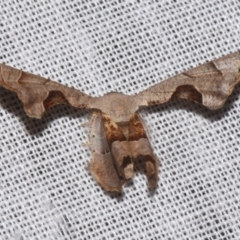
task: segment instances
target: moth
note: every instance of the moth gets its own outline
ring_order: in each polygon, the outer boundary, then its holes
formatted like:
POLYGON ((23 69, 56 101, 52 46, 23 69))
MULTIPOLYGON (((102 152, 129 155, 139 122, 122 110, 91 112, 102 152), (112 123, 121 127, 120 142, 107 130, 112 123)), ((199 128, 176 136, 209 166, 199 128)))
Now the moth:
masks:
POLYGON ((90 145, 92 152, 92 159, 90 163, 90 171, 98 183, 107 191, 121 192, 123 184, 134 176, 134 164, 140 160, 144 162, 148 184, 151 189, 156 187, 158 180, 158 161, 149 142, 142 120, 137 112, 141 107, 165 103, 170 100, 175 99, 188 99, 205 106, 210 109, 217 109, 221 107, 232 92, 235 86, 240 80, 240 52, 236 52, 197 67, 177 75, 159 83, 133 96, 126 95, 122 93, 112 92, 100 97, 92 97, 82 92, 47 79, 1 64, 0 85, 9 90, 15 92, 23 103, 25 111, 29 117, 40 119, 46 110, 58 104, 68 104, 76 108, 86 108, 94 110, 90 120, 90 145))

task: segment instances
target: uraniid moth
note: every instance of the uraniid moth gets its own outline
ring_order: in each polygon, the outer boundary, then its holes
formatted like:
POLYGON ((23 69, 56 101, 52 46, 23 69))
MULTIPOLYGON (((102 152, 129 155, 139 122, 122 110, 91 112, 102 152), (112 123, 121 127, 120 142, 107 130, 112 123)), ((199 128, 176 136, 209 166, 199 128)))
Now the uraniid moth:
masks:
POLYGON ((93 156, 90 165, 91 172, 97 181, 106 191, 112 191, 121 192, 123 184, 129 179, 134 176, 134 164, 141 158, 145 163, 147 177, 150 188, 155 188, 158 180, 158 161, 155 156, 151 147, 143 126, 142 121, 137 112, 140 107, 163 103, 176 98, 188 99, 203 105, 210 109, 216 109, 221 107, 232 92, 235 86, 240 80, 240 52, 236 52, 197 67, 175 76, 159 83, 133 96, 129 96, 121 93, 113 92, 107 94, 101 97, 92 97, 80 91, 65 86, 53 81, 1 64, 0 85, 9 90, 15 92, 23 103, 25 111, 28 116, 35 118, 41 118, 44 112, 51 107, 57 104, 69 104, 74 107, 79 108, 86 108, 93 109, 93 113, 90 121, 90 144, 93 156))

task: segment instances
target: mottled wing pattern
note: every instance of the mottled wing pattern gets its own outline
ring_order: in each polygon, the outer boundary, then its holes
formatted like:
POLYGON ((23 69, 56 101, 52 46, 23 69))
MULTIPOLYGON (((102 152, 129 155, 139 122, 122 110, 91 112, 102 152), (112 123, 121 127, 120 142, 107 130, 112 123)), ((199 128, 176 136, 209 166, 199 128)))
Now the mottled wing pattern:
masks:
POLYGON ((158 170, 159 162, 154 154, 146 133, 146 131, 140 116, 136 113, 132 115, 132 116, 129 123, 129 128, 128 139, 130 148, 132 155, 133 161, 135 162, 141 160, 144 162, 149 186, 152 189, 156 187, 158 182, 158 170))
POLYGON ((235 86, 240 80, 240 52, 236 52, 207 63, 192 69, 161 82, 143 91, 136 95, 139 99, 139 106, 144 106, 164 103, 172 99, 180 98, 192 100, 205 106, 211 109, 216 109, 221 107, 232 92, 235 86))
POLYGON ((89 108, 90 104, 92 98, 89 96, 77 90, 70 88, 58 83, 20 70, 1 64, 0 65, 0 83, 3 87, 16 93, 21 101, 23 102, 26 113, 31 117, 37 118, 41 118, 44 112, 51 107, 57 104, 61 104, 66 103, 78 108, 89 108))
POLYGON ((134 164, 141 159, 144 162, 149 186, 152 189, 156 187, 158 180, 158 161, 154 154, 148 139, 143 125, 137 113, 133 114, 129 122, 116 123, 107 115, 99 111, 95 111, 92 116, 91 120, 90 141, 90 145, 93 153, 93 157, 90 165, 90 169, 94 177, 103 188, 108 191, 121 192, 123 184, 129 179, 133 178, 134 174, 134 164))

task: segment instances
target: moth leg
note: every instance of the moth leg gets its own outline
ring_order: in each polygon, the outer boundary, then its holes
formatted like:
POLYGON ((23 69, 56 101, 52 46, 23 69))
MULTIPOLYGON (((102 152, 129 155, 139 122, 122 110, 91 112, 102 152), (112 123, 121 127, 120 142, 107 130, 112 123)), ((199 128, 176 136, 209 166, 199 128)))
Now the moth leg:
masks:
POLYGON ((80 123, 80 127, 91 127, 91 122, 89 121, 81 124, 80 123))
POLYGON ((153 152, 152 148, 150 144, 142 122, 138 114, 134 113, 130 120, 129 127, 129 142, 132 155, 135 161, 142 159, 145 163, 146 173, 148 181, 149 186, 151 189, 156 187, 158 180, 158 161, 156 157, 153 152))
POLYGON ((91 122, 90 135, 90 144, 93 155, 93 157, 90 163, 90 170, 92 174, 96 180, 104 189, 108 191, 121 192, 122 190, 122 186, 125 182, 119 175, 115 165, 114 160, 110 151, 106 137, 105 129, 103 123, 102 112, 94 112, 90 121, 91 122))

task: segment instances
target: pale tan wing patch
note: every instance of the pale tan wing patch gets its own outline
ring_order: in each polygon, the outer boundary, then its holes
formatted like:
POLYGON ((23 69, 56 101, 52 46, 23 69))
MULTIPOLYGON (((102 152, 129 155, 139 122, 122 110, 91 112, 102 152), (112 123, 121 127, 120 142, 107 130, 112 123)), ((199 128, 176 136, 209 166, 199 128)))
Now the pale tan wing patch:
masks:
POLYGON ((92 174, 98 183, 107 191, 120 192, 122 191, 122 186, 126 181, 122 178, 121 178, 119 174, 110 149, 106 135, 102 113, 95 111, 92 116, 91 120, 90 137, 90 145, 93 153, 93 157, 90 163, 90 170, 92 174))
POLYGON ((93 152, 93 157, 90 164, 90 169, 92 174, 96 180, 106 191, 117 192, 122 192, 122 185, 123 185, 125 181, 119 178, 119 176, 115 168, 111 153, 104 154, 104 155, 97 152, 95 152, 94 154, 93 152))

